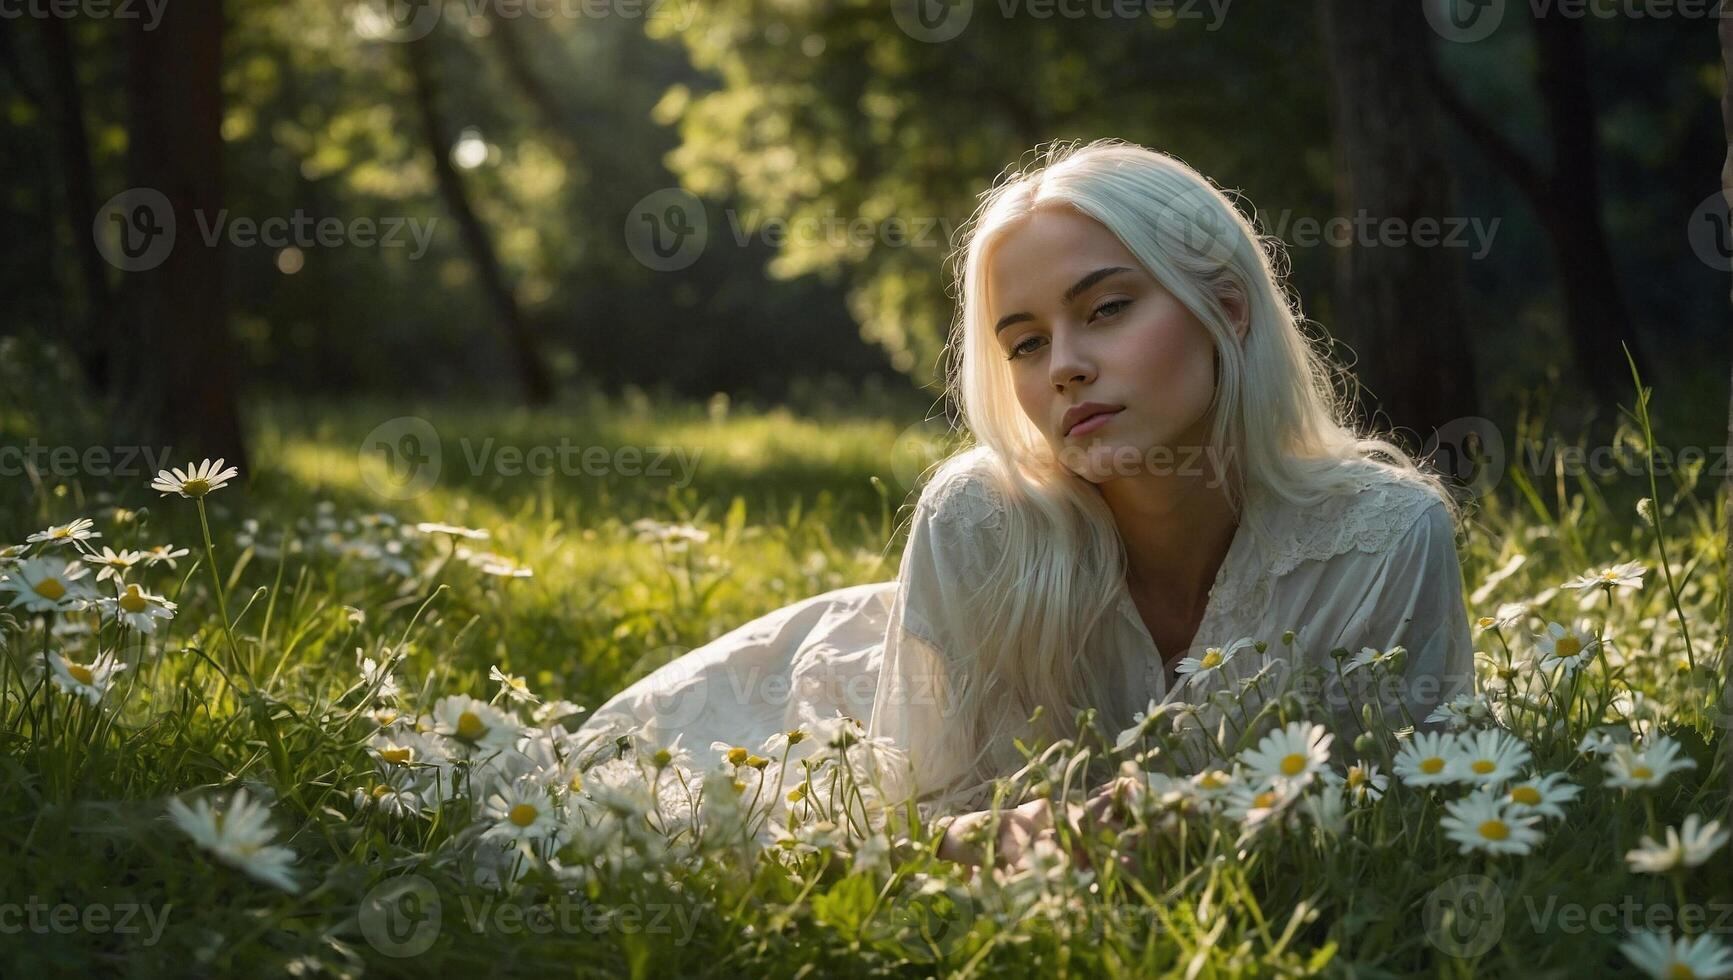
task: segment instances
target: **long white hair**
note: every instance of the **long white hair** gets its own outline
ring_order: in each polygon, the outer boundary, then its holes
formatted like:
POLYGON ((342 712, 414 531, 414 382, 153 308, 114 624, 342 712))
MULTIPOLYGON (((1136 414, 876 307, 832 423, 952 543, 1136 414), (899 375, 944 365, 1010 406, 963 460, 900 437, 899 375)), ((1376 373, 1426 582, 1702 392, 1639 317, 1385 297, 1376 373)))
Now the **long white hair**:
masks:
POLYGON ((934 480, 963 467, 987 475, 1006 502, 1004 553, 964 614, 979 640, 952 715, 970 728, 966 743, 980 747, 971 771, 977 787, 1022 763, 1009 736, 1077 737, 1075 718, 1086 707, 1109 736, 1132 723, 1124 690, 1115 690, 1104 663, 1088 655, 1089 637, 1110 611, 1127 569, 1124 544, 1098 488, 1065 468, 1038 427, 1021 411, 1009 369, 994 340, 987 293, 987 261, 1001 238, 1020 218, 1042 208, 1070 207, 1112 231, 1148 272, 1207 328, 1219 356, 1210 438, 1211 459, 1235 461, 1226 489, 1236 514, 1254 514, 1245 525, 1259 542, 1269 541, 1253 512, 1243 510, 1247 485, 1256 485, 1298 506, 1314 505, 1349 488, 1368 462, 1425 483, 1460 517, 1455 501, 1438 477, 1421 469, 1402 447, 1356 427, 1351 398, 1335 381, 1347 375, 1302 331, 1298 304, 1279 273, 1284 257, 1279 239, 1263 236, 1209 179, 1171 156, 1116 139, 1037 146, 1038 163, 1027 172, 1009 170, 987 191, 964 229, 957 255, 959 314, 952 325, 946 396, 960 408, 963 426, 975 443, 937 464, 934 480), (1242 343, 1223 300, 1234 299, 1248 312, 1249 323, 1242 343), (1042 716, 1032 733, 1021 726, 1042 706, 1042 716))

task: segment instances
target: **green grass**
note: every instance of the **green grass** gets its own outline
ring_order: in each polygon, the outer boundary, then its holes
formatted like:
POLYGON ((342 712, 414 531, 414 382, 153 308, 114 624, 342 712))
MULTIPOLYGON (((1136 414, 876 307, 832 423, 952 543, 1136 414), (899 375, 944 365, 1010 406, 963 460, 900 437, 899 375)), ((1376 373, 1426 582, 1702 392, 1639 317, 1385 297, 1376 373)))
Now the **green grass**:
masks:
MULTIPOLYGON (((352 801, 391 768, 374 753, 376 693, 361 683, 356 651, 392 666, 402 712, 426 714, 447 694, 498 700, 489 667, 523 676, 536 695, 593 706, 632 679, 766 611, 834 587, 894 578, 917 456, 902 435, 913 422, 716 410, 701 405, 602 405, 599 400, 538 414, 482 408, 275 404, 254 417, 254 461, 243 481, 206 498, 234 645, 225 631, 193 501, 155 495, 141 479, 45 481, 0 509, 0 543, 82 515, 96 519, 105 546, 189 546, 177 569, 140 569, 131 578, 180 605, 149 637, 86 614, 58 617, 99 631, 53 635, 38 616, 0 621, 7 666, 1 686, 0 904, 151 909, 161 935, 31 926, 0 911, 0 971, 11 977, 81 971, 123 974, 543 975, 1072 974, 1120 973, 1584 976, 1625 970, 1624 927, 1571 929, 1565 907, 1634 905, 1643 914, 1733 900, 1730 850, 1681 875, 1636 875, 1622 857, 1643 834, 1728 811, 1723 705, 1724 517, 1711 474, 1648 485, 1647 477, 1541 478, 1514 470, 1474 507, 1461 550, 1472 615, 1490 615, 1501 602, 1538 599, 1537 618, 1503 634, 1519 655, 1546 621, 1585 617, 1617 642, 1624 666, 1594 661, 1572 704, 1598 722, 1617 718, 1608 684, 1629 684, 1655 705, 1654 719, 1697 763, 1648 792, 1609 789, 1599 762, 1575 750, 1586 723, 1551 732, 1552 713, 1505 716, 1544 772, 1564 772, 1583 792, 1529 856, 1460 855, 1438 828, 1442 808, 1460 792, 1427 793, 1398 782, 1335 835, 1308 819, 1239 844, 1223 823, 1139 807, 1128 819, 1145 828, 1135 875, 1105 859, 1107 843, 1081 840, 1099 870, 966 880, 918 832, 854 871, 859 834, 759 852, 728 838, 725 817, 703 818, 655 862, 659 821, 601 822, 610 835, 560 854, 571 879, 539 867, 503 891, 475 881, 475 834, 485 822, 462 796, 401 821, 352 801), (293 849, 299 890, 292 894, 221 863, 163 817, 169 799, 223 799, 239 786, 268 803, 277 841, 293 849), (679 446, 702 451, 691 482, 625 473, 509 475, 467 461, 487 438, 496 446, 679 446), (389 418, 422 417, 439 433, 441 476, 425 493, 396 501, 363 439, 389 418), (491 539, 473 544, 533 569, 531 578, 495 578, 450 555, 442 537, 403 538, 362 518, 375 513, 489 529, 491 539), (394 884, 426 882, 404 902, 441 903, 437 938, 415 957, 362 928, 394 884), (94 642, 130 665, 96 706, 24 676, 56 650, 88 663, 94 642), (1487 882, 1503 904, 1497 943, 1459 958, 1440 952, 1440 910, 1479 914, 1487 882), (1642 588, 1592 593, 1586 608, 1556 586, 1581 572, 1630 559, 1649 566, 1642 588), (647 541, 632 525, 643 518, 707 531, 701 543, 647 541), (1657 495, 1673 587, 1635 501, 1657 495), (368 551, 398 537, 406 567, 368 551), (535 905, 553 917, 525 924, 511 910, 535 905)), ((1389 758, 1391 738, 1353 745, 1354 732, 1338 735, 1332 758, 1389 758)), ((1490 675, 1506 653, 1497 633, 1477 633, 1490 675)), ((814 782, 810 797, 836 817, 836 785, 814 782)), ((1301 718, 1306 706, 1280 700, 1283 721, 1301 718)), ((719 766, 703 745, 697 767, 719 766)), ((1089 761, 1113 768, 1098 745, 1089 761)))

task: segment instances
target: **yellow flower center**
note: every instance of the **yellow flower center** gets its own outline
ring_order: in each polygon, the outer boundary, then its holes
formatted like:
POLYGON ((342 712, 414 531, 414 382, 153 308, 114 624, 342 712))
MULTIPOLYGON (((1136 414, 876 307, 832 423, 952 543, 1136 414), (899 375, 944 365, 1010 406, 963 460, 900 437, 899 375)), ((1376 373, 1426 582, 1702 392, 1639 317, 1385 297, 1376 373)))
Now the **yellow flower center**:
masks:
POLYGON ((391 745, 379 750, 380 757, 387 762, 399 765, 409 764, 414 753, 412 747, 391 745))
POLYGON ((539 809, 530 803, 518 803, 511 808, 508 815, 510 822, 520 827, 527 827, 533 824, 539 816, 539 809))
POLYGON ((733 765, 738 766, 746 763, 748 756, 748 751, 738 746, 730 749, 726 756, 728 762, 733 765))
POLYGON ((1228 781, 1225 775, 1219 770, 1212 770, 1204 775, 1201 780, 1201 784, 1208 789, 1219 789, 1227 785, 1228 781))
POLYGON ((1496 819, 1491 819, 1481 823, 1478 829, 1481 836, 1489 840, 1502 841, 1509 837, 1509 827, 1503 821, 1496 819))
POLYGON ((181 492, 187 496, 196 497, 201 497, 209 493, 211 489, 210 481, 203 479, 192 479, 184 482, 181 486, 181 492))
POLYGON ((66 664, 66 672, 79 683, 86 685, 93 685, 94 677, 93 671, 87 666, 70 662, 66 664))
POLYGON ((58 601, 65 595, 66 591, 64 584, 54 577, 47 577, 36 583, 33 587, 35 592, 41 596, 51 601, 58 601))
POLYGON ((384 784, 378 784, 373 787, 371 794, 374 799, 379 799, 388 793, 388 787, 384 784))
POLYGON ((1668 968, 1667 975, 1670 980, 1695 980, 1696 974, 1691 967, 1684 963, 1674 962, 1668 968))
POLYGON ((1643 779, 1649 779, 1653 778, 1653 770, 1649 767, 1640 765, 1632 768, 1631 774, 1634 778, 1643 779))
POLYGON ((1214 668, 1222 662, 1222 654, 1220 650, 1216 648, 1209 648, 1200 662, 1200 668, 1205 669, 1214 668))
POLYGON ((1489 628, 1497 621, 1492 617, 1480 617, 1476 623, 1482 628, 1489 628))
POLYGON ((1270 790, 1257 795, 1253 801, 1253 808, 1268 808, 1274 805, 1276 801, 1276 794, 1270 790))
POLYGON ((1360 768, 1356 766, 1349 770, 1347 778, 1347 782, 1350 787, 1357 787, 1366 782, 1368 777, 1366 773, 1360 768))
POLYGON ((489 730, 477 714, 471 711, 464 711, 459 715, 456 727, 456 733, 461 738, 472 741, 480 739, 489 730))
POLYGON ((134 584, 128 586, 126 593, 119 598, 119 604, 121 609, 128 613, 136 614, 146 611, 150 605, 148 601, 141 593, 138 585, 134 584))
POLYGON ((1305 770, 1308 759, 1305 755, 1298 753, 1292 753, 1282 758, 1281 769, 1284 775, 1291 776, 1297 775, 1305 770))
POLYGON ((1444 768, 1445 760, 1441 757, 1434 756, 1421 760, 1418 764, 1419 771, 1425 774, 1437 774, 1444 768))
POLYGON ((1531 806, 1539 805, 1542 799, 1541 795, 1535 787, 1525 785, 1514 788, 1510 794, 1510 798, 1515 802, 1531 806))
POLYGON ((1567 635, 1558 638, 1554 646, 1555 656, 1562 658, 1574 657, 1581 652, 1582 644, 1578 638, 1572 635, 1567 635))
POLYGON ((572 793, 580 792, 582 788, 582 778, 580 774, 573 774, 568 782, 568 788, 572 793))
POLYGON ((1477 759, 1471 765, 1471 769, 1477 774, 1484 775, 1495 770, 1497 766, 1492 761, 1484 759, 1477 759))

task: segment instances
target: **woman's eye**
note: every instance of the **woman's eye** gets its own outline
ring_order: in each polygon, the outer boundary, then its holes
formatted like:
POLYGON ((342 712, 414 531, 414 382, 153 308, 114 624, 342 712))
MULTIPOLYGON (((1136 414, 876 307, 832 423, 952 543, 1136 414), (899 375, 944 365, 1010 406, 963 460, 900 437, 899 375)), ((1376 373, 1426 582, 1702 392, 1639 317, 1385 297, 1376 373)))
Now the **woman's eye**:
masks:
POLYGON ((1118 312, 1125 307, 1130 305, 1130 300, 1124 299, 1119 299, 1104 303, 1094 311, 1094 316, 1109 316, 1118 312))
POLYGON ((1014 359, 1031 352, 1035 349, 1029 345, 1038 342, 1040 338, 1035 336, 1031 336, 1011 347, 1007 359, 1014 359))

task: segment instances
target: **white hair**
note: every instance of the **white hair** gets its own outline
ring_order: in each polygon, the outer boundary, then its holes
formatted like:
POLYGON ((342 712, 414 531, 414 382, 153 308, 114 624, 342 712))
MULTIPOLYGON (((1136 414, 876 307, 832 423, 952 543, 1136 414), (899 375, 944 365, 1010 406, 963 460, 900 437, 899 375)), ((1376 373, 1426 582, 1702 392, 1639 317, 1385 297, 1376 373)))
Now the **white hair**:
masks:
MULTIPOLYGON (((1086 654, 1090 635, 1110 610, 1126 569, 1125 546, 1099 489, 1062 465, 1039 426, 1022 412, 1005 358, 993 338, 987 284, 988 258, 1008 229, 1037 209, 1068 207, 1102 224, 1207 330, 1219 355, 1209 458, 1234 460, 1225 488, 1236 515, 1244 512, 1246 486, 1254 484, 1295 505, 1309 506, 1348 490, 1368 462, 1431 486, 1458 520, 1457 505, 1438 477, 1419 468, 1403 447, 1355 427, 1351 399, 1334 386, 1341 368, 1300 331, 1301 316, 1278 268, 1284 258, 1279 239, 1262 236, 1212 181, 1172 156, 1110 138, 1087 144, 1051 143, 1033 170, 1008 172, 985 193, 958 246, 959 313, 951 328, 947 390, 975 444, 938 463, 934 480, 964 469, 986 474, 1006 502, 1004 553, 964 614, 978 639, 953 712, 974 736, 963 743, 982 747, 970 769, 977 783, 1010 773, 1021 761, 1009 736, 1076 737, 1076 716, 1094 707, 1104 733, 1131 726, 1128 710, 1102 663, 1086 654), (1235 304, 1247 311, 1243 342, 1227 309, 1235 304), (1044 709, 1036 732, 1020 728, 1039 706, 1044 709)), ((1269 538, 1254 518, 1245 524, 1260 542, 1269 538)))

